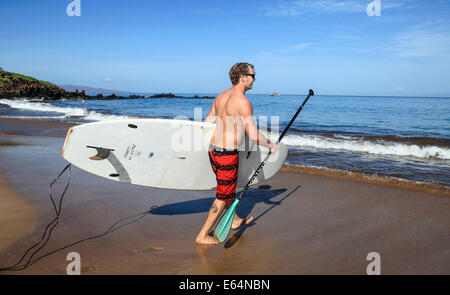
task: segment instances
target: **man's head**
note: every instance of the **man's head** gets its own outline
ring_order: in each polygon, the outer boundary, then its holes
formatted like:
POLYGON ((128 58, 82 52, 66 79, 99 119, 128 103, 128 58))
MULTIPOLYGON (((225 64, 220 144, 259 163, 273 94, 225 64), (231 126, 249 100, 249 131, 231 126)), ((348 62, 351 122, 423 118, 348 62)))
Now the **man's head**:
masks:
POLYGON ((255 80, 255 77, 254 66, 248 63, 237 63, 231 67, 229 74, 231 81, 233 85, 239 85, 241 82, 243 86, 244 86, 246 91, 247 90, 252 89, 252 85, 255 80))

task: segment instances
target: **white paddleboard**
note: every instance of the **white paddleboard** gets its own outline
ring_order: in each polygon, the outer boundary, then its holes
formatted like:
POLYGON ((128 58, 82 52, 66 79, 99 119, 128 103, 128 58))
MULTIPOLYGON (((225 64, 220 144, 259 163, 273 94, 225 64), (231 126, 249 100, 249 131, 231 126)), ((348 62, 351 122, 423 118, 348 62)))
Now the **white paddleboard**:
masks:
MULTIPOLYGON (((158 119, 129 119, 123 120, 89 123, 69 128, 61 153, 62 157, 74 165, 86 171, 108 179, 137 185, 160 188, 190 190, 209 190, 216 187, 216 178, 209 161, 208 150, 210 141, 215 129, 215 124, 184 120, 158 119)), ((239 147, 239 173, 237 186, 242 187, 246 185, 268 152, 267 148, 251 143, 246 135, 243 145, 251 145, 245 150, 239 147)), ((286 145, 280 144, 278 152, 270 157, 252 184, 260 183, 277 173, 286 159, 288 151, 286 145)))

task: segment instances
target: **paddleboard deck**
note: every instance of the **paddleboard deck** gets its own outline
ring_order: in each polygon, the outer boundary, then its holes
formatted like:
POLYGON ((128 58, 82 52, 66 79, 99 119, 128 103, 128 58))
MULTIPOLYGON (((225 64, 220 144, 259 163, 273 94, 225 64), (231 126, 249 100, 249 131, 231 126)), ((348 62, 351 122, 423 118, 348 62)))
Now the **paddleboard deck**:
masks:
MULTIPOLYGON (((192 190, 210 190, 216 187, 215 175, 211 168, 208 153, 209 144, 215 129, 215 124, 184 120, 154 119, 129 119, 123 120, 88 123, 76 126, 69 129, 60 155, 69 162, 83 170, 108 179, 142 186, 171 189, 192 190)), ((243 145, 248 147, 239 152, 239 173, 237 186, 242 187, 246 185, 255 171, 268 153, 268 148, 254 145, 246 135, 243 145)), ((281 167, 286 159, 288 150, 285 145, 280 144, 278 152, 270 157, 252 184, 257 184, 273 176, 281 167)))

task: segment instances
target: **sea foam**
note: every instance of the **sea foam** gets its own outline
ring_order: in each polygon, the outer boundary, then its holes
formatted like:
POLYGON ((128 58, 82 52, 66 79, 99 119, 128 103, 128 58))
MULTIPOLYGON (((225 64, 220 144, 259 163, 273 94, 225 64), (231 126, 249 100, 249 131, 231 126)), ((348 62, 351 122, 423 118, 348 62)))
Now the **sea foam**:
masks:
MULTIPOLYGON (((90 121, 101 121, 110 120, 127 119, 131 117, 127 116, 124 116, 108 114, 105 114, 84 108, 76 107, 63 107, 57 106, 47 103, 40 101, 31 101, 23 99, 16 100, 0 99, 0 103, 10 106, 12 108, 30 110, 44 112, 54 112, 60 114, 62 114, 64 118, 77 118, 90 121)), ((52 118, 61 118, 56 116, 52 118)), ((20 118, 19 116, 14 118, 20 118)))
POLYGON ((327 137, 319 135, 304 135, 290 134, 292 135, 287 135, 282 139, 282 143, 295 148, 310 149, 336 150, 372 154, 372 155, 389 156, 413 157, 425 159, 429 159, 431 158, 445 160, 450 160, 450 149, 443 147, 430 145, 420 146, 416 144, 380 140, 374 141, 368 140, 361 137, 354 138, 350 136, 340 137, 327 137))

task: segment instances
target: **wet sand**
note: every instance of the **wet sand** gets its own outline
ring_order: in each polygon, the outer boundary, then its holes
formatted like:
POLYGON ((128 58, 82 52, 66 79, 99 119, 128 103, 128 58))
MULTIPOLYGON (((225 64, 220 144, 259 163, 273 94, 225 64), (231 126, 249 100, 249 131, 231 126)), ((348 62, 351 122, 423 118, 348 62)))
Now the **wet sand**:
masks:
MULTIPOLYGON (((65 256, 72 251, 81 255, 82 274, 366 274, 368 252, 378 252, 381 257, 381 274, 450 274, 450 199, 448 195, 333 177, 293 172, 280 172, 260 186, 252 187, 236 210, 241 217, 253 215, 255 219, 251 225, 232 232, 226 242, 218 246, 195 246, 195 238, 213 201, 214 191, 181 191, 146 188, 107 180, 72 167, 69 188, 64 199, 60 221, 46 247, 34 257, 66 246, 83 239, 103 234, 118 220, 125 218, 106 235, 77 244, 51 254, 24 270, 16 272, 0 272, 0 274, 65 274, 68 263, 65 256)), ((65 133, 72 124, 28 120, 0 119, 0 167, 5 181, 1 182, 0 229, 2 248, 0 248, 0 268, 14 264, 29 246, 40 239, 45 227, 55 214, 48 193, 49 184, 67 164, 60 156, 65 133), (22 211, 35 212, 23 216, 22 211), (19 208, 20 213, 11 211, 19 208)), ((68 179, 65 173, 52 190, 52 195, 58 199, 68 179)))
POLYGON ((34 229, 36 214, 35 208, 25 199, 15 193, 5 181, 2 172, 0 172, 0 224, 3 226, 0 226, 0 252, 5 249, 17 240, 30 233, 34 229))
POLYGON ((444 195, 450 197, 450 187, 439 183, 429 183, 417 181, 413 181, 391 177, 374 175, 368 175, 366 174, 332 169, 308 167, 290 166, 284 165, 279 171, 292 172, 302 174, 326 176, 334 179, 349 180, 362 183, 367 183, 393 187, 415 191, 420 191, 433 194, 444 195))

